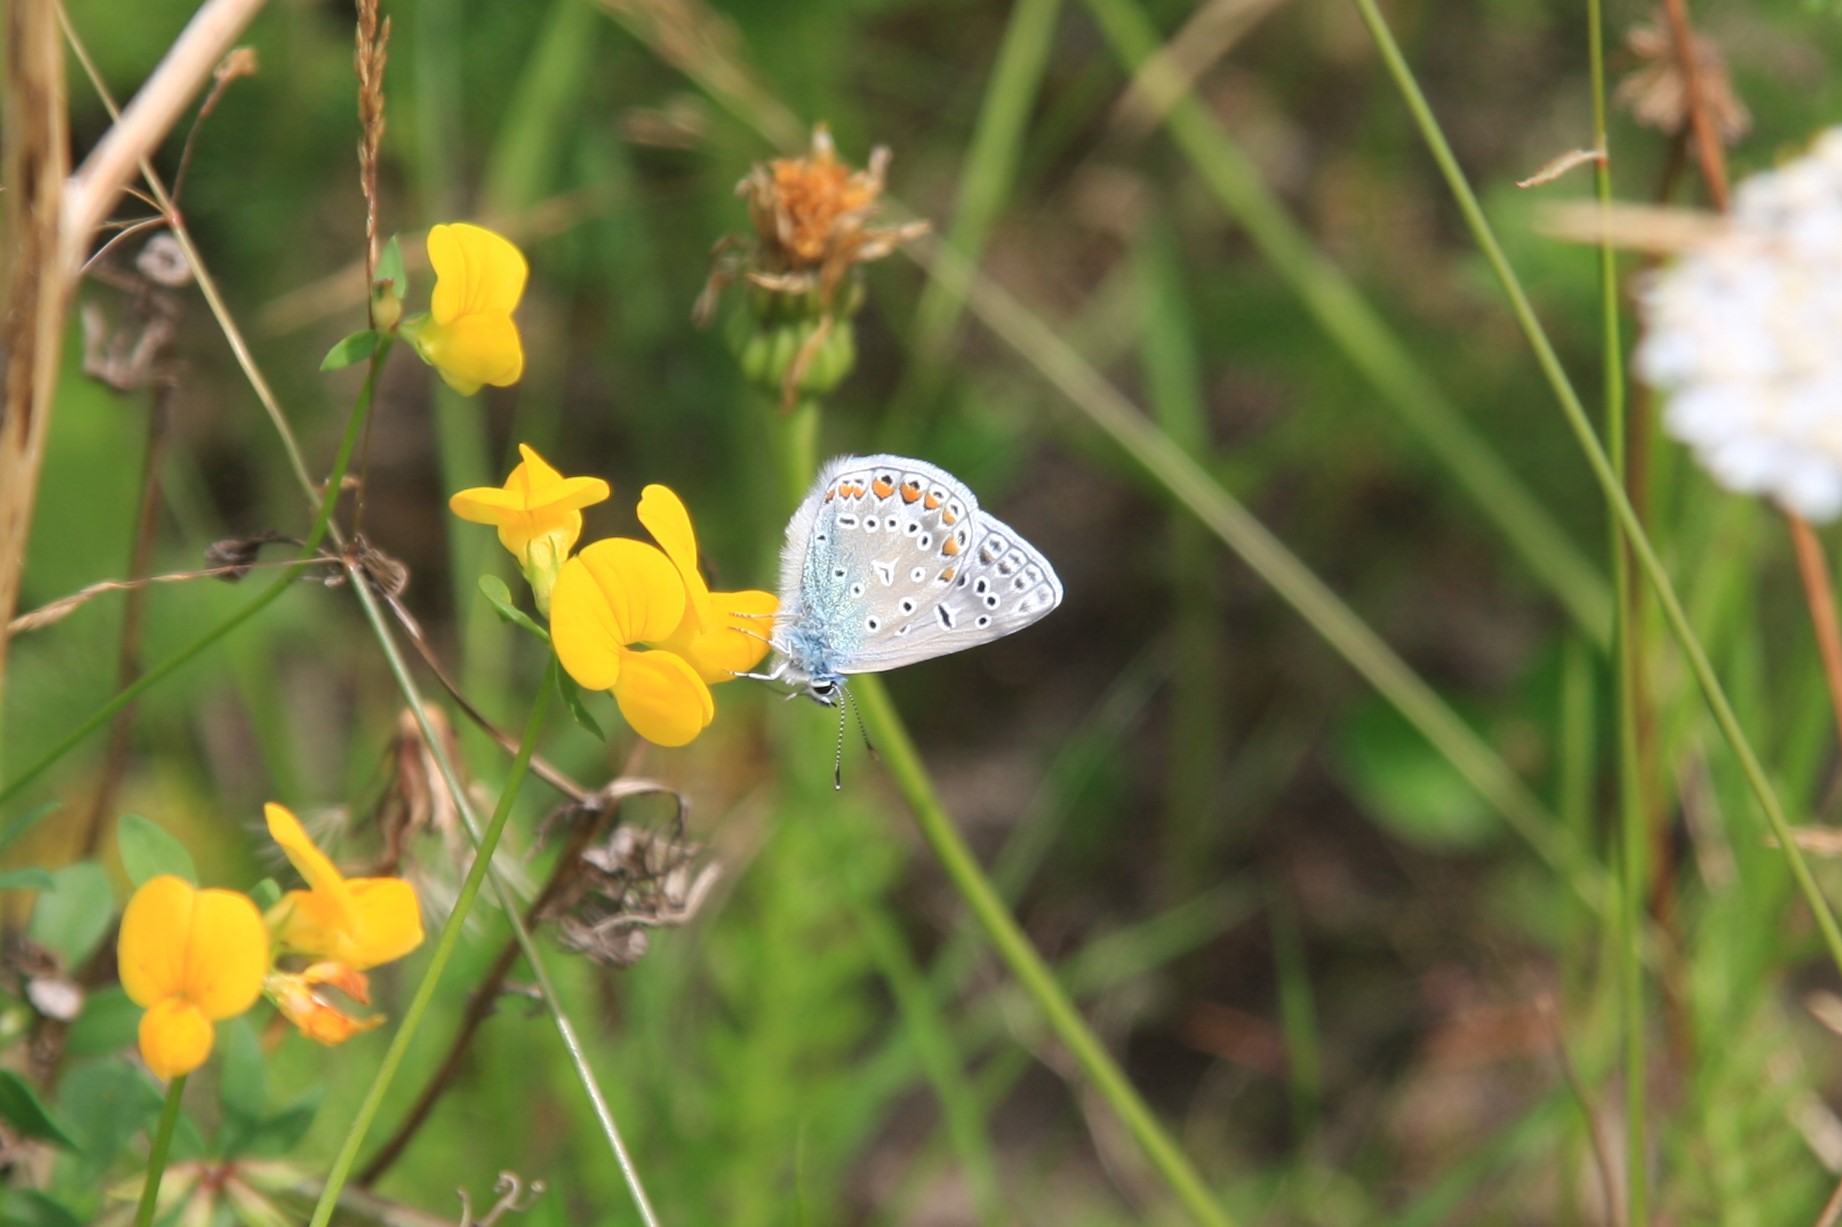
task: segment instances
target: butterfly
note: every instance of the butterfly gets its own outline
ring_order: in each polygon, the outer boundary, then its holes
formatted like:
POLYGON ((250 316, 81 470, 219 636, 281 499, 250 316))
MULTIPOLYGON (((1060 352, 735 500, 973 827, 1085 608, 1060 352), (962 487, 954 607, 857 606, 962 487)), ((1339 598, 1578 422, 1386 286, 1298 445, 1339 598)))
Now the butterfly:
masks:
POLYGON ((1064 590, 1050 562, 1004 523, 980 509, 972 492, 954 476, 923 460, 881 454, 839 457, 825 466, 789 523, 782 557, 779 607, 772 639, 781 661, 769 676, 791 683, 821 703, 833 704, 848 675, 884 671, 990 642, 1033 624, 1060 604, 1064 590))

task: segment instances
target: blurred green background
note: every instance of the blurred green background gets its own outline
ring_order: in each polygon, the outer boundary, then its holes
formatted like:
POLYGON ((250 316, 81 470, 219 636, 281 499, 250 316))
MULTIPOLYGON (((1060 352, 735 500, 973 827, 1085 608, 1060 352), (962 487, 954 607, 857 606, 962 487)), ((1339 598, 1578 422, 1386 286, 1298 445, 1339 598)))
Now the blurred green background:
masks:
MULTIPOLYGON (((392 357, 370 437, 365 534, 412 572, 404 601, 479 706, 515 730, 543 673, 539 653, 477 595, 483 571, 516 578, 490 532, 447 515, 449 492, 502 480, 521 441, 616 488, 583 537, 632 533, 639 489, 663 481, 688 501, 715 588, 773 587, 787 501, 768 456, 776 411, 742 383, 720 335, 689 322, 717 238, 747 230, 735 182, 825 121, 849 161, 891 147, 890 214, 923 217, 1264 522, 1503 756, 1602 864, 1611 861, 1611 675, 1594 635, 1569 614, 1610 591, 1602 500, 1351 7, 1321 0, 1123 6, 1193 59, 1189 139, 1174 144, 1095 17, 1112 3, 763 2, 707 9, 686 0, 409 0, 391 6, 383 231, 473 219, 511 234, 531 258, 522 383, 462 402, 405 352, 392 357), (1586 579, 1557 587, 1499 529, 1508 492, 1449 458, 1463 428, 1524 487, 1586 579), (1408 375, 1383 392, 1359 352, 1300 299, 1298 278, 1341 274, 1408 375), (1245 164, 1296 225, 1304 246, 1276 263, 1234 182, 1245 164)), ((1043 624, 994 646, 905 669, 888 680, 948 806, 1100 1033, 1239 1220, 1271 1223, 1607 1222, 1591 1137, 1623 1128, 1609 942, 1598 918, 1304 621, 1066 396, 1040 353, 1020 352, 900 255, 868 268, 856 371, 825 405, 822 454, 897 450, 947 467, 1057 564, 1068 598, 1043 624)), ((1155 1223, 1182 1217, 990 958, 853 733, 840 794, 830 789, 832 713, 743 682, 718 688, 719 720, 692 748, 641 754, 634 769, 680 788, 724 875, 702 912, 628 971, 551 959, 666 1223, 1155 1223)), ((1832 1040, 1804 1005, 1837 987, 1666 636, 1647 630, 1658 784, 1655 912, 1670 937, 1650 1007, 1656 1221, 1811 1222, 1839 1167, 1832 1040)), ((231 85, 198 132, 179 205, 319 475, 329 466, 360 372, 317 373, 327 347, 363 324, 351 10, 338 4, 275 0, 247 34, 261 71, 231 85)), ((140 702, 110 813, 142 812, 187 841, 207 882, 243 886, 275 868, 255 836, 262 801, 353 817, 342 861, 375 854, 364 820, 387 790, 401 700, 348 592, 307 583, 140 702)), ((1585 170, 1528 191, 1513 183, 1592 138, 1585 8, 1496 0, 1392 8, 1396 31, 1579 386, 1594 401, 1602 370, 1596 252, 1539 235, 1542 208, 1591 193, 1585 170)), ((1652 530, 1796 820, 1830 816, 1834 737, 1784 539, 1768 511, 1717 493, 1659 437, 1646 454, 1652 530)), ((505 1168, 550 1186, 521 1223, 637 1221, 546 1017, 514 996, 486 1024, 451 1093, 376 1193, 443 1216, 505 1168)), ((211 541, 307 525, 278 440, 195 289, 176 290, 153 570, 194 568, 211 541)), ((154 397, 86 380, 73 325, 20 609, 128 572, 154 397)), ((1842 112, 1836 15, 1799 1, 1707 9, 1754 128, 1730 153, 1736 175, 1769 165, 1842 112)), ((8 770, 35 762, 114 690, 123 598, 111 595, 13 644, 4 713, 8 770)), ((318 1104, 310 1130, 280 1149, 305 1183, 325 1172, 388 1031, 327 1051, 290 1036, 268 1052, 267 1102, 318 1104)), ((69 16, 117 96, 129 96, 191 14, 186 3, 72 0, 69 16)), ((92 738, 12 805, 63 804, 13 860, 57 865, 96 796, 106 737, 92 738)), ((504 927, 484 909, 374 1136, 381 1141, 435 1064, 504 927)), ((1621 197, 1698 199, 1671 141, 1616 111, 1611 138, 1621 197)), ((203 581, 149 591, 142 659, 160 661, 247 596, 203 581)), ((633 739, 598 696, 607 746, 554 718, 542 753, 593 787, 627 767, 633 739)), ((532 830, 558 798, 534 781, 523 794, 507 853, 544 867, 532 830)), ((488 809, 508 760, 471 731, 460 742, 488 809)), ((1621 40, 1650 11, 1617 3, 1607 13, 1614 80, 1643 65, 1621 40)), ((135 295, 97 281, 82 292, 114 329, 141 327, 135 295)), ((86 149, 107 118, 72 62, 73 140, 86 149)), ((419 960, 381 976, 381 1008, 401 1008, 419 960)), ((631 822, 667 824, 669 805, 634 802, 631 822)))

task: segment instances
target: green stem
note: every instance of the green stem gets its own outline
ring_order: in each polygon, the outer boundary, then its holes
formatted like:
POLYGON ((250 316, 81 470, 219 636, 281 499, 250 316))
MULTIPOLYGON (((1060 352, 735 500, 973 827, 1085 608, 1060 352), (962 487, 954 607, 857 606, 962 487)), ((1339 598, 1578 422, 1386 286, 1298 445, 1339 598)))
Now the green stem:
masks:
POLYGON ((1832 961, 1842 970, 1842 930, 1800 850, 1785 813, 1682 606, 1679 597, 1596 434, 1576 392, 1415 79, 1374 0, 1354 0, 1383 58, 1479 247, 1494 272, 1531 349, 1630 546, 1695 677, 1718 728, 1732 750, 1799 889, 1818 926, 1832 961))
POLYGON ((156 1209, 158 1195, 181 1108, 181 1100, 189 1075, 179 1075, 169 1085, 164 1105, 155 1133, 149 1158, 147 1174, 135 1215, 134 1227, 151 1227, 156 1209))
MULTIPOLYGON (((821 415, 819 403, 814 399, 806 397, 774 422, 773 438, 777 449, 776 459, 780 469, 783 495, 787 502, 786 511, 790 514, 804 497, 816 474, 818 463, 818 444, 821 415)), ((841 326, 850 327, 848 320, 841 326)))
POLYGON ((310 1227, 326 1227, 370 1127, 434 997, 444 970, 456 949, 468 915, 483 882, 525 776, 556 681, 557 664, 553 657, 529 714, 517 752, 489 823, 480 836, 474 858, 428 965, 340 1148, 315 1208, 310 1227))
MULTIPOLYGON (((1615 521, 1607 521, 1614 586, 1615 620, 1614 660, 1618 733, 1618 789, 1621 839, 1619 908, 1617 914, 1626 1107, 1626 1223, 1641 1224, 1648 1222, 1647 1133, 1647 1031, 1643 937, 1648 891, 1648 836, 1639 732, 1641 603, 1632 583, 1631 554, 1615 521)), ((1617 256, 1609 241, 1601 241, 1598 252, 1602 326, 1603 395, 1608 457, 1615 472, 1630 482, 1617 256)), ((1587 0, 1595 145, 1602 154, 1595 168, 1595 193, 1603 211, 1612 203, 1601 0, 1587 0)))
POLYGON ((852 691, 885 767, 912 810, 921 833, 997 951, 1099 1093, 1195 1219, 1212 1227, 1227 1227, 1231 1219, 1080 1016, 1058 983, 1005 907, 940 804, 925 767, 878 677, 870 675, 852 679, 852 691))
POLYGON ((0 788, 0 804, 4 804, 81 742, 108 723, 114 715, 255 616, 287 590, 314 555, 332 527, 333 516, 356 444, 373 403, 378 376, 394 340, 387 335, 379 346, 349 418, 331 473, 321 494, 313 524, 295 565, 286 568, 275 581, 252 601, 168 659, 149 670, 101 706, 34 764, 0 788))

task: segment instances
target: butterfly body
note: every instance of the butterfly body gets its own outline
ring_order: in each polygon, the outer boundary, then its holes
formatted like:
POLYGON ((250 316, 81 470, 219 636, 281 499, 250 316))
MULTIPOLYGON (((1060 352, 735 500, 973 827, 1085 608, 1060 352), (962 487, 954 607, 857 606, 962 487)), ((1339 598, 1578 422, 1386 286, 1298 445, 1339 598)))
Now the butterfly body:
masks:
POLYGON ((953 476, 926 461, 889 455, 839 458, 826 465, 789 524, 782 559, 780 606, 772 642, 782 658, 774 673, 826 703, 848 675, 882 671, 989 642, 1033 623, 1060 604, 1063 587, 1047 560, 1001 521, 981 511, 973 494, 953 476))

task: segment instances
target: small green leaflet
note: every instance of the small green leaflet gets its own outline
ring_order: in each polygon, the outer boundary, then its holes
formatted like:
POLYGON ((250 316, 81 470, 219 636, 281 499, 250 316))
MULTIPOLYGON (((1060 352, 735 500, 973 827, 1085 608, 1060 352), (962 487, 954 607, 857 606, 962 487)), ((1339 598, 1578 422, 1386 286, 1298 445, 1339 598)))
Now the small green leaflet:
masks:
POLYGON ((501 579, 492 575, 482 575, 479 580, 479 588, 497 612, 502 621, 520 626, 530 631, 548 643, 551 637, 545 629, 516 607, 508 587, 501 579))
POLYGON ((43 1141, 65 1150, 78 1149, 73 1140, 52 1116, 49 1110, 29 1084, 10 1070, 0 1070, 0 1116, 21 1135, 43 1141))
POLYGON ((351 334, 333 346, 321 363, 320 370, 326 372, 340 370, 370 358, 376 350, 381 340, 380 334, 372 330, 365 330, 351 334))
POLYGON ((154 877, 171 874, 197 886, 198 879, 195 865, 187 849, 172 835, 146 817, 136 814, 126 814, 121 818, 118 828, 119 849, 124 867, 132 883, 137 887, 154 877))

